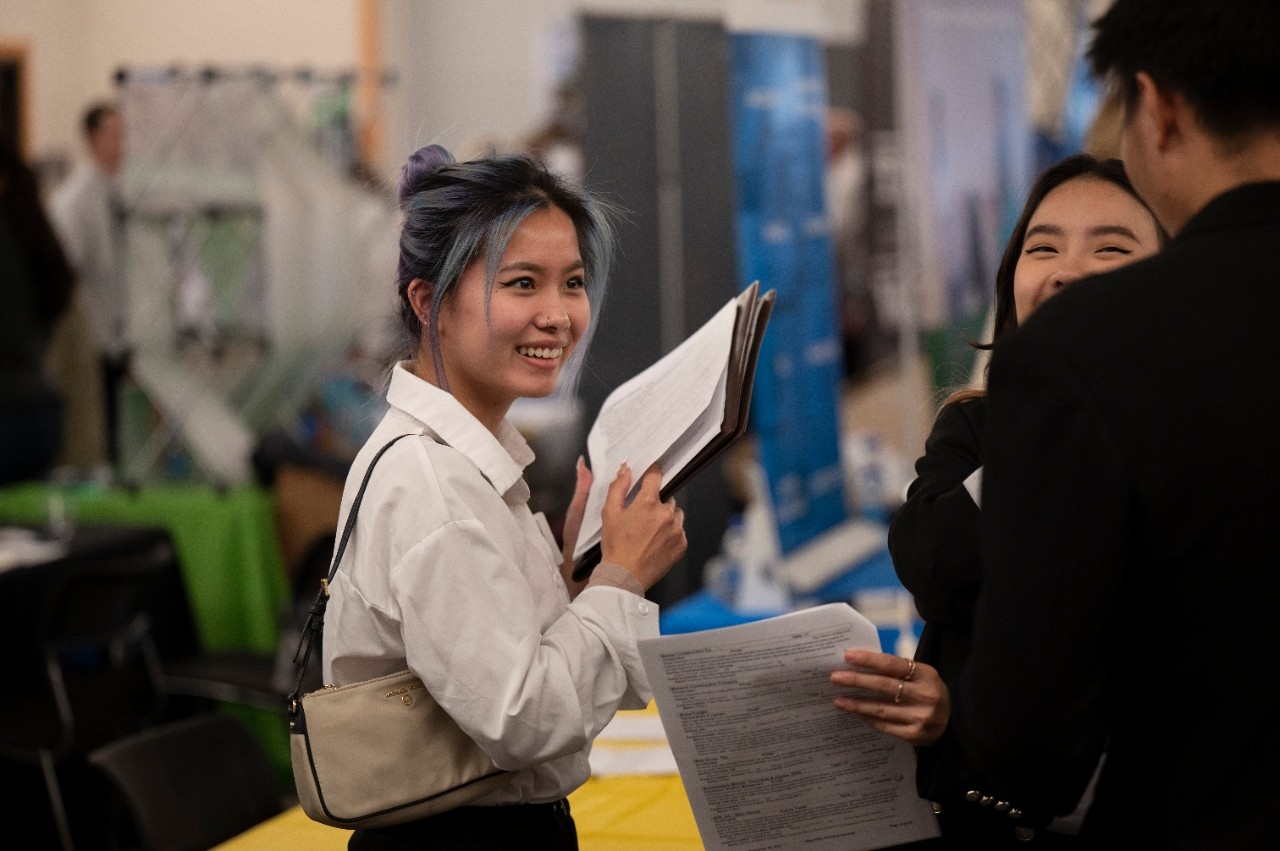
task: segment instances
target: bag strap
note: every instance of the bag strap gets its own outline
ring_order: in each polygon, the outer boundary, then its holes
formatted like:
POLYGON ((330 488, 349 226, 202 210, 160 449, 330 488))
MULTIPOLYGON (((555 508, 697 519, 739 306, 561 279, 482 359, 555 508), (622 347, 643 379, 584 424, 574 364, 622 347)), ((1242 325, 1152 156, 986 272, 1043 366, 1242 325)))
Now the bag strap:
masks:
POLYGON ((412 432, 394 437, 380 449, 369 464, 359 489, 353 501, 327 577, 321 580, 321 588, 306 618, 293 659, 298 671, 296 683, 289 696, 289 715, 294 716, 297 711, 298 701, 313 647, 323 630, 324 615, 329 599, 328 587, 336 574, 350 536, 354 528, 358 511, 374 468, 385 452, 394 444, 405 437, 410 437, 412 432))

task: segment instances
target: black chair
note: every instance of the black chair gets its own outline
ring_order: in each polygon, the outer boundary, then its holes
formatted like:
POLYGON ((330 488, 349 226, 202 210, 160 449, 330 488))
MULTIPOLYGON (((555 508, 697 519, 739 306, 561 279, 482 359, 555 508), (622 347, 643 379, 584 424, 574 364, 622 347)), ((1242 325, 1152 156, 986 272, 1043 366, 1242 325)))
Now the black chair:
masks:
POLYGON ((16 660, 12 669, 20 674, 6 685, 4 701, 0 701, 0 757, 38 766, 62 847, 74 848, 72 823, 59 775, 97 746, 160 721, 166 709, 164 693, 160 686, 160 664, 144 602, 153 598, 155 588, 167 579, 173 556, 169 542, 164 538, 146 550, 130 555, 74 561, 65 565, 46 599, 39 621, 39 661, 16 660))
POLYGON ((227 840, 293 805, 296 801, 285 791, 261 742, 244 721, 229 712, 213 711, 159 725, 117 740, 89 753, 89 762, 109 780, 127 817, 116 822, 114 847, 143 849, 147 851, 202 851, 227 840))
MULTIPOLYGON (((293 658, 307 613, 320 587, 320 578, 327 575, 334 547, 334 535, 327 535, 316 541, 304 557, 296 574, 289 604, 279 615, 279 637, 274 654, 247 650, 213 650, 203 649, 163 662, 163 686, 170 697, 186 697, 205 701, 222 702, 263 709, 286 715, 289 696, 295 684, 297 671, 293 658)), ((313 664, 308 669, 303 692, 321 688, 319 665, 313 664)))
MULTIPOLYGON (((208 709, 221 702, 274 712, 287 719, 289 697, 295 685, 298 671, 294 658, 306 619, 320 587, 320 579, 327 577, 335 545, 335 532, 317 534, 290 567, 291 587, 289 603, 278 613, 279 636, 273 653, 250 650, 201 648, 164 660, 163 683, 170 697, 194 701, 196 706, 208 709)), ((270 432, 261 440, 251 459, 261 486, 274 487, 281 469, 288 467, 310 471, 332 480, 339 487, 332 508, 335 526, 338 509, 337 502, 350 462, 308 449, 283 432, 270 432)), ((301 689, 304 693, 322 687, 320 664, 309 665, 301 689)), ((312 652, 318 655, 322 650, 317 640, 312 652)))

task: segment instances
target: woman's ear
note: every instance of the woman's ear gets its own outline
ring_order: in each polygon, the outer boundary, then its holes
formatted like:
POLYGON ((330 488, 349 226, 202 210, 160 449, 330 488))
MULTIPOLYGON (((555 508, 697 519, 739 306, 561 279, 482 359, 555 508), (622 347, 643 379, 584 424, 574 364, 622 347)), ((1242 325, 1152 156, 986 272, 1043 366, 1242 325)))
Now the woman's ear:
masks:
POLYGON ((420 322, 424 328, 428 325, 431 312, 432 288, 431 284, 419 278, 414 278, 407 287, 407 294, 409 302, 420 322))

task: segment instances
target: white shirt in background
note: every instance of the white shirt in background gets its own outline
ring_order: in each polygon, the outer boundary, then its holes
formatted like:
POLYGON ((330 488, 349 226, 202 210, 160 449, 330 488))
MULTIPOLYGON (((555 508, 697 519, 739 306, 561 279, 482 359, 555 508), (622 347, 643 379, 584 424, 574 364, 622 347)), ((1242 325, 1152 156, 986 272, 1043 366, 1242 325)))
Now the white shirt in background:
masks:
POLYGON ((81 163, 55 192, 50 203, 51 216, 60 240, 77 275, 78 293, 82 299, 98 352, 114 357, 126 352, 126 293, 122 275, 123 255, 123 223, 119 219, 118 188, 114 180, 91 163, 81 163))

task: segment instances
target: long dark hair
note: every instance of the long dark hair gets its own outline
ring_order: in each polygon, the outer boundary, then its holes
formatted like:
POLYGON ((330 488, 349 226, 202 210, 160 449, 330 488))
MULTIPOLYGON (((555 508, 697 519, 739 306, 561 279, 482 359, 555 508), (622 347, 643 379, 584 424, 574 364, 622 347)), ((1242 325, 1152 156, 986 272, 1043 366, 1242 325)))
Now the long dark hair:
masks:
MULTIPOLYGON (((1076 178, 1088 177, 1105 181, 1122 189, 1150 212, 1149 208, 1133 187, 1120 160, 1112 158, 1099 159, 1089 154, 1082 153, 1067 157, 1042 172, 1033 185, 1004 250, 995 278, 995 312, 993 338, 990 342, 974 344, 976 348, 990 349, 1006 334, 1018 326, 1014 296, 1014 276, 1030 220, 1048 194, 1058 187, 1076 178)), ((1150 213, 1162 246, 1167 236, 1155 216, 1150 213)))
MULTIPOLYGON (((1112 158, 1100 159, 1084 152, 1066 157, 1041 173, 1034 183, 1005 246, 995 278, 993 335, 989 342, 970 342, 971 347, 981 350, 990 350, 1006 335, 1018 327, 1014 294, 1014 277, 1030 221, 1046 197, 1056 188, 1074 179, 1084 177, 1106 181, 1120 188, 1137 201, 1150 214, 1157 233, 1159 244, 1163 245, 1168 236, 1155 216, 1133 187, 1120 160, 1112 158)), ((982 389, 966 388, 953 393, 945 399, 944 405, 985 395, 982 389)))

